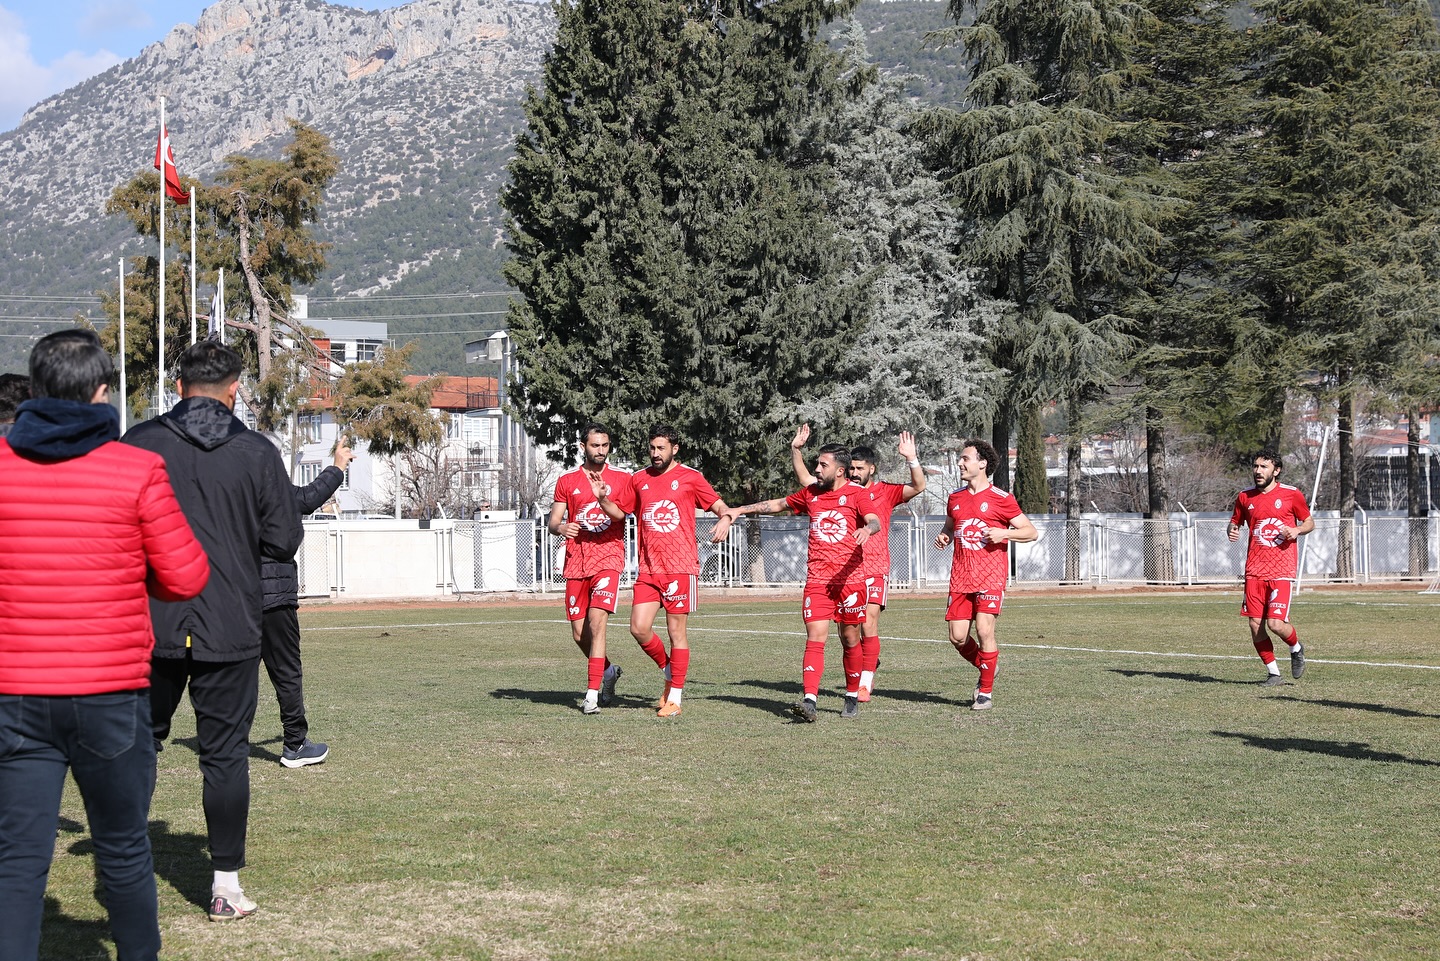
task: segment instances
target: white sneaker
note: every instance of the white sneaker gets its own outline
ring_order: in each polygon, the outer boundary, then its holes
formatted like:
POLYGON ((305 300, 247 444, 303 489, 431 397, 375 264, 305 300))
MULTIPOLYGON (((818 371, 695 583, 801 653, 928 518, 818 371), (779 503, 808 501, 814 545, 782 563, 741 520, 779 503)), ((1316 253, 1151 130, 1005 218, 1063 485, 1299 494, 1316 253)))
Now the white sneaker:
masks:
POLYGON ((237 890, 212 889, 212 897, 208 912, 209 921, 239 920, 258 911, 258 905, 244 895, 243 891, 237 890))
POLYGON ((587 715, 598 713, 600 708, 596 695, 587 694, 582 705, 582 712, 587 715))
POLYGON ((600 706, 610 706, 613 701, 616 683, 623 672, 618 664, 612 664, 605 671, 602 677, 602 685, 600 691, 599 700, 600 706))

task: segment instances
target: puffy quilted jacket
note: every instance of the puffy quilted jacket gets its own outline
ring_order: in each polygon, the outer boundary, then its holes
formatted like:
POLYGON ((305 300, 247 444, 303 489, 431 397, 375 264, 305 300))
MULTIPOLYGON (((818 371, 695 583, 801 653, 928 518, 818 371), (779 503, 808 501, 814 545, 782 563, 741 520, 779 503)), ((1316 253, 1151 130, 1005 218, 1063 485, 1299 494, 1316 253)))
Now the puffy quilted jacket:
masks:
POLYGON ((207 558, 179 507, 160 456, 115 442, 119 422, 113 407, 34 398, 21 405, 14 428, 0 443, 0 695, 81 695, 148 688, 153 637, 147 594, 172 601, 193 597, 203 589, 210 573, 207 558))

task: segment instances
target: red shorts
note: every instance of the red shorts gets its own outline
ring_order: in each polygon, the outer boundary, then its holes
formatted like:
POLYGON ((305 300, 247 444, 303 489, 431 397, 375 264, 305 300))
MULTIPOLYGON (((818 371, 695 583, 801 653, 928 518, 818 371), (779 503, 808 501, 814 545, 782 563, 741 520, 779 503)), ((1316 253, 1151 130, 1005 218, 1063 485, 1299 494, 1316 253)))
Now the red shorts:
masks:
POLYGON ((945 621, 972 621, 978 613, 988 614, 998 617, 1002 609, 1004 593, 1001 591, 992 593, 965 593, 959 594, 951 593, 945 617, 945 621))
POLYGON ((656 573, 646 573, 640 575, 634 586, 633 605, 659 602, 667 614, 689 614, 698 609, 698 575, 692 574, 669 575, 656 573))
POLYGON ((887 605, 888 591, 888 576, 881 575, 866 578, 865 583, 867 594, 866 605, 878 605, 883 611, 887 605))
POLYGON ((584 619, 591 607, 612 613, 616 610, 620 577, 619 571, 605 571, 588 578, 566 580, 566 593, 565 602, 567 618, 572 621, 584 619))
POLYGON ((805 585, 802 610, 804 622, 808 624, 815 621, 830 620, 842 625, 860 625, 864 623, 867 591, 863 580, 843 585, 809 582, 805 585))
POLYGON ((1294 581, 1289 579, 1268 579, 1247 576, 1245 580, 1244 599, 1242 603, 1241 614, 1246 617, 1273 619, 1288 623, 1289 619, 1289 611, 1294 581))

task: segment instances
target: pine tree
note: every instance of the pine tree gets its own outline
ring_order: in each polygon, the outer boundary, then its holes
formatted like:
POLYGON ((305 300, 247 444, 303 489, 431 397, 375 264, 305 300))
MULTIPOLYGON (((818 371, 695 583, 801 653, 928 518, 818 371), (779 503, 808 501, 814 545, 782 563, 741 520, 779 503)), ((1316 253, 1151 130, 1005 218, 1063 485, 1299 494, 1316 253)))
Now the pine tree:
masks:
POLYGON ((919 111, 906 95, 907 76, 880 76, 868 59, 863 28, 852 19, 843 26, 845 81, 856 91, 827 122, 825 157, 839 178, 835 219, 856 257, 848 269, 854 285, 867 284, 870 314, 863 338, 853 344, 842 362, 839 380, 829 395, 804 406, 803 413, 823 430, 828 423, 856 440, 865 439, 878 448, 901 429, 914 432, 922 445, 957 442, 985 422, 997 378, 985 354, 983 332, 995 326, 1001 307, 986 297, 975 273, 957 259, 964 232, 938 180, 924 166, 923 145, 909 130, 919 111))
POLYGON ((513 391, 517 413, 536 440, 574 450, 576 431, 590 419, 607 423, 618 451, 640 461, 650 425, 668 421, 688 442, 685 457, 731 497, 758 498, 789 472, 784 449, 800 400, 829 392, 839 360, 862 329, 864 299, 847 285, 844 272, 849 259, 828 217, 832 188, 809 122, 837 95, 838 56, 819 39, 823 22, 854 4, 805 0, 763 5, 727 0, 706 3, 648 0, 624 4, 568 0, 559 4, 558 40, 544 63, 543 85, 527 97, 528 128, 519 138, 502 202, 509 216, 511 259, 505 274, 521 293, 508 318, 520 374, 513 391))

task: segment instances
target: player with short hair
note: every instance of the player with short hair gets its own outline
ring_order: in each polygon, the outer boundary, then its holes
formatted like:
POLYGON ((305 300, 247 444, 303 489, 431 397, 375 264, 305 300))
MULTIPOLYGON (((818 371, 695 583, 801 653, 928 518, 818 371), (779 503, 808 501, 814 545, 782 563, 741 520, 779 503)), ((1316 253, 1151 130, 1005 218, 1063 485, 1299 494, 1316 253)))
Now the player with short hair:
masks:
POLYGON ((990 478, 999 456, 992 445, 980 438, 964 440, 960 461, 961 476, 965 485, 951 494, 947 503, 947 518, 934 543, 941 550, 954 543, 947 613, 950 642, 980 673, 971 710, 990 710, 998 661, 998 644, 994 627, 1001 612, 1009 571, 1008 542, 1022 543, 1036 540, 1039 534, 1011 494, 992 485, 990 478), (979 643, 969 635, 973 622, 979 643))
POLYGON ((1267 448, 1251 460, 1255 486, 1238 494, 1227 531, 1230 542, 1239 541, 1241 526, 1250 526, 1244 573, 1245 591, 1240 614, 1248 617, 1253 645, 1268 671, 1263 685, 1272 686, 1286 683, 1280 675, 1269 633, 1282 640, 1289 647, 1292 678, 1299 679, 1305 671, 1305 654, 1297 632, 1288 620, 1298 561, 1297 540, 1314 529, 1314 521, 1304 495, 1299 489, 1279 482, 1283 462, 1276 452, 1267 448))
POLYGON ((614 686, 622 670, 606 658, 606 632, 609 615, 615 611, 624 559, 624 524, 615 522, 600 502, 612 493, 622 497, 621 509, 628 509, 629 474, 606 464, 611 448, 610 432, 603 426, 591 422, 582 433, 583 459, 580 467, 558 478, 547 526, 551 534, 565 539, 564 577, 566 613, 572 627, 572 637, 588 662, 587 691, 581 706, 584 713, 593 714, 613 700, 614 686))
MULTIPOLYGON (((678 431, 668 425, 657 425, 651 432, 649 443, 650 466, 633 473, 628 497, 637 518, 639 572, 634 588, 630 625, 631 635, 662 672, 663 684, 657 717, 675 717, 681 714, 684 685, 689 665, 688 616, 698 608, 699 562, 696 535, 696 509, 708 510, 720 517, 711 534, 711 544, 726 540, 732 521, 725 513, 727 506, 700 472, 677 461, 681 447, 678 431), (664 643, 652 627, 662 606, 665 611, 667 632, 672 646, 668 656, 664 643)), ((625 514, 616 510, 610 514, 618 522, 625 514)))
POLYGON ((817 703, 830 620, 835 622, 842 642, 846 687, 842 719, 858 718, 858 694, 861 672, 860 627, 865 617, 864 543, 881 529, 879 517, 869 508, 863 489, 849 480, 850 454, 846 448, 834 444, 821 447, 814 471, 816 482, 786 497, 759 502, 727 511, 732 518, 748 514, 774 514, 788 511, 809 516, 807 578, 804 590, 802 612, 806 630, 806 643, 802 666, 803 698, 791 709, 801 721, 813 723, 817 716, 817 703))
MULTIPOLYGON (((897 449, 911 471, 909 483, 900 484, 878 480, 878 459, 873 449, 864 445, 852 447, 849 479, 865 489, 869 506, 880 519, 880 536, 869 538, 864 547, 864 575, 867 594, 865 620, 861 632, 861 651, 862 665, 858 701, 863 704, 871 699, 880 655, 879 615, 887 606, 890 563, 889 529, 894 508, 915 498, 926 489, 926 475, 918 457, 915 441, 912 433, 901 431, 897 449)), ((806 468, 802 450, 810 435, 809 424, 801 424, 791 444, 793 467, 800 482, 808 486, 816 480, 806 468)))

